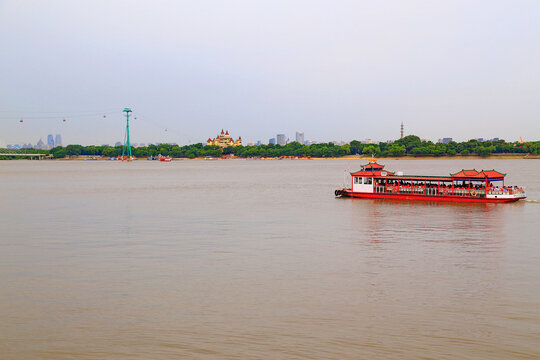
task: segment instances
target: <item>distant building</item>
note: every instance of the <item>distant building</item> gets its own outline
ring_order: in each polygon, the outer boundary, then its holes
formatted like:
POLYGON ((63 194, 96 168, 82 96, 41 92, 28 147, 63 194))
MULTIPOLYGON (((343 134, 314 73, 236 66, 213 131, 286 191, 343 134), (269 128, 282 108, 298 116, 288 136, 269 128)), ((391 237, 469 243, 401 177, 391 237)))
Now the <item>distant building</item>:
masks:
POLYGON ((54 140, 55 146, 62 146, 62 141, 61 136, 60 134, 56 134, 55 137, 55 142, 54 140))
POLYGON ((35 149, 45 149, 46 145, 41 138, 40 139, 35 146, 35 149))
POLYGON ((450 138, 441 138, 443 139, 439 139, 438 142, 439 143, 447 144, 451 142, 454 139, 450 138))
POLYGON ((261 144, 261 140, 258 140, 256 143, 257 146, 260 146, 261 144))
POLYGON ((399 138, 403 139, 404 135, 404 125, 402 121, 401 124, 401 137, 399 138))
POLYGON ((286 136, 283 134, 277 134, 276 136, 276 140, 277 144, 282 146, 286 145, 286 136))
POLYGON ((115 146, 122 146, 122 143, 121 142, 117 142, 116 141, 115 146))
POLYGON ((221 134, 217 136, 217 137, 213 139, 209 138, 207 141, 207 145, 211 145, 218 146, 221 148, 224 148, 230 146, 238 146, 242 145, 242 140, 240 136, 236 141, 231 138, 228 132, 228 129, 225 133, 223 129, 222 128, 221 134))
POLYGON ((269 140, 269 144, 274 144, 275 146, 276 142, 276 138, 270 138, 269 140))
POLYGON ((373 144, 373 143, 372 139, 367 139, 363 141, 361 141, 361 143, 366 144, 373 144))
POLYGON ((483 142, 484 140, 484 138, 478 138, 474 139, 477 140, 479 142, 483 142))
POLYGON ((255 146, 255 143, 253 142, 248 142, 248 144, 246 145, 251 146, 255 146))
POLYGON ((54 148, 55 144, 54 142, 54 138, 52 134, 49 134, 47 137, 47 148, 50 149, 54 148))
POLYGON ((297 130, 296 135, 296 142, 301 143, 299 144, 304 144, 305 140, 304 139, 304 132, 298 132, 297 130))
POLYGON ((501 140, 497 137, 493 138, 488 141, 497 141, 501 140))

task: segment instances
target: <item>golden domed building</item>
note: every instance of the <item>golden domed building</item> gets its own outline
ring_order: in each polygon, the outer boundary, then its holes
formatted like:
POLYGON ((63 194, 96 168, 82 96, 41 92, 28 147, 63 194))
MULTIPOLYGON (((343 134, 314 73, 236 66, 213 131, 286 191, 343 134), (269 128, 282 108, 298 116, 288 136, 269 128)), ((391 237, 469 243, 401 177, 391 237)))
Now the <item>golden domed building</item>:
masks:
POLYGON ((217 137, 214 139, 209 138, 207 141, 207 145, 211 145, 218 146, 222 148, 224 148, 230 146, 238 146, 242 145, 242 141, 240 136, 236 141, 231 138, 228 132, 228 129, 225 133, 222 128, 221 134, 217 137))

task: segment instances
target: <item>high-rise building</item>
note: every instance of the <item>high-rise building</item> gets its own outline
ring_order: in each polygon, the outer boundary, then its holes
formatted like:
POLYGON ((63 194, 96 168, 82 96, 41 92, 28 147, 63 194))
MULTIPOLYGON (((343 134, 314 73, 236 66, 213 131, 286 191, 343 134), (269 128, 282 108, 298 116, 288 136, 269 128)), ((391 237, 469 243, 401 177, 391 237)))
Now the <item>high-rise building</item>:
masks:
POLYGON ((403 139, 404 135, 404 125, 402 121, 401 123, 401 139, 403 139))
POLYGON ((277 144, 282 146, 286 145, 286 139, 285 134, 277 134, 276 136, 276 140, 277 144))
POLYGON ((257 140, 256 145, 259 146, 261 145, 261 140, 257 140))
POLYGON ((270 138, 269 140, 269 144, 274 144, 275 146, 276 142, 276 138, 270 138))
POLYGON ((60 134, 56 134, 55 137, 55 142, 54 140, 55 146, 62 146, 62 141, 61 136, 60 134))
POLYGON ((301 143, 299 144, 304 144, 305 140, 304 139, 304 132, 298 132, 297 130, 296 135, 296 142, 301 143))
POLYGON ((54 138, 52 134, 49 134, 47 137, 47 148, 50 149, 54 148, 55 144, 54 142, 54 138))

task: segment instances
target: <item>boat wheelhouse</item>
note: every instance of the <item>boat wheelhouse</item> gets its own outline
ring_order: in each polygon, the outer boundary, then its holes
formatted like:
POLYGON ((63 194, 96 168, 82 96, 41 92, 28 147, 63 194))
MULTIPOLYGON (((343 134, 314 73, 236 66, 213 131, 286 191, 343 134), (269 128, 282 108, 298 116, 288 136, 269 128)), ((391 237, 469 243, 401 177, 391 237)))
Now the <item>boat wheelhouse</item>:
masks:
POLYGON ((385 170, 383 166, 374 161, 362 166, 360 171, 352 173, 351 188, 343 188, 335 191, 336 196, 385 199, 423 200, 429 200, 463 202, 512 202, 526 198, 525 191, 517 186, 505 186, 505 174, 495 170, 462 170, 448 176, 416 175, 405 175, 400 172, 393 172, 385 170))

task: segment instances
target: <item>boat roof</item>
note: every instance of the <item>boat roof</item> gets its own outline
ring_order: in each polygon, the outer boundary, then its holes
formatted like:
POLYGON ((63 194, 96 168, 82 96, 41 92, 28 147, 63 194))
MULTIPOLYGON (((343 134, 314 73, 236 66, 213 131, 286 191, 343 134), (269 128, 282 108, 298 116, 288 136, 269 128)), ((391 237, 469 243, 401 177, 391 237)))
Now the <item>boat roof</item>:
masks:
POLYGON ((367 168, 376 169, 380 169, 384 168, 384 165, 378 164, 375 160, 374 162, 370 162, 367 164, 361 166, 362 169, 369 169, 367 168))
POLYGON ((384 170, 384 165, 379 164, 375 161, 370 161, 369 163, 361 166, 361 170, 358 171, 354 173, 351 173, 351 175, 356 176, 383 176, 392 175, 395 173, 388 171, 384 170))
POLYGON ((466 170, 462 169, 462 170, 454 174, 450 174, 453 178, 457 178, 462 179, 462 178, 469 179, 495 179, 495 178, 499 179, 503 179, 506 175, 505 173, 502 173, 493 169, 491 170, 484 170, 478 171, 474 169, 466 170))

